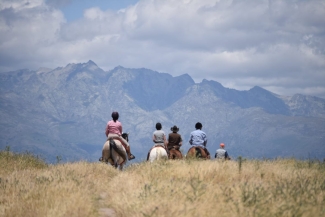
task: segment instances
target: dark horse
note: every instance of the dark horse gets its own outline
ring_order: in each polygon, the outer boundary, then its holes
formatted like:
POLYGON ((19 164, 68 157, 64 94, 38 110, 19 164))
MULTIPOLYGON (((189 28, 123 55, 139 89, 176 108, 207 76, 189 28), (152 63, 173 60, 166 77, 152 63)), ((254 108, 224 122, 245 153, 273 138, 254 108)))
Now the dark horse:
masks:
POLYGON ((182 159, 183 157, 181 151, 179 151, 179 148, 177 148, 173 147, 173 148, 169 150, 169 154, 168 158, 171 159, 182 159))
POLYGON ((187 153, 186 158, 197 158, 206 159, 210 159, 210 158, 209 154, 208 156, 205 150, 204 149, 204 148, 198 146, 194 146, 190 148, 187 153))

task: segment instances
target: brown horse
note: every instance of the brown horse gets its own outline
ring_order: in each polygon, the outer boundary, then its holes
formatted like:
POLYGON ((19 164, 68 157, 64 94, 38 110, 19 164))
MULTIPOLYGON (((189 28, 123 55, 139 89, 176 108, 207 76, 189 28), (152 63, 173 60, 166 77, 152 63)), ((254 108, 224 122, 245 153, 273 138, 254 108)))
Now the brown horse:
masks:
POLYGON ((168 158, 171 159, 182 159, 183 157, 181 151, 178 150, 180 149, 174 148, 173 148, 169 150, 169 154, 168 158))
POLYGON ((187 153, 186 158, 195 158, 206 159, 210 159, 210 156, 205 152, 204 148, 198 146, 194 146, 190 148, 187 153))
MULTIPOLYGON (((109 163, 116 168, 119 167, 120 170, 122 170, 125 163, 126 163, 127 159, 127 154, 125 148, 122 144, 118 139, 114 139, 113 141, 107 140, 104 145, 102 151, 102 156, 99 160, 106 163, 109 163)), ((128 133, 123 133, 122 136, 127 142, 128 140, 128 133)))

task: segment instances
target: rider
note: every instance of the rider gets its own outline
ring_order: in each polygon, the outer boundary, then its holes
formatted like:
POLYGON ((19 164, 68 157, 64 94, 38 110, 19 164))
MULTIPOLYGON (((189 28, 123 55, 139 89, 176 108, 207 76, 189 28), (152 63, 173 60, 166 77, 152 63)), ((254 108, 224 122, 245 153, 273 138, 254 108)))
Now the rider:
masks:
POLYGON ((198 121, 195 125, 196 130, 192 132, 191 131, 190 139, 189 141, 190 145, 194 146, 198 146, 202 147, 207 154, 208 156, 208 158, 210 158, 210 154, 208 150, 206 148, 207 142, 207 138, 205 132, 202 131, 202 127, 203 127, 201 123, 199 122, 198 121))
POLYGON ((167 143, 165 133, 162 129, 162 126, 160 122, 156 123, 156 131, 154 131, 152 139, 153 139, 154 145, 149 151, 147 157, 147 161, 149 158, 150 152, 154 147, 158 147, 158 146, 162 147, 166 149, 166 151, 168 150, 167 147, 167 143))
POLYGON ((221 159, 230 160, 230 158, 227 151, 224 149, 225 145, 224 143, 220 143, 220 148, 216 150, 215 158, 217 159, 221 159))
POLYGON ((179 150, 180 146, 182 146, 182 140, 181 135, 177 133, 179 130, 179 129, 175 124, 171 129, 172 133, 169 134, 168 139, 168 143, 167 147, 169 151, 170 150, 174 148, 178 150, 179 150))
POLYGON ((119 115, 119 113, 115 111, 113 111, 111 116, 113 120, 108 121, 107 126, 106 124, 105 134, 108 140, 112 138, 113 139, 118 139, 122 143, 126 150, 128 156, 128 160, 131 160, 135 158, 135 157, 130 151, 130 147, 127 141, 121 136, 122 134, 122 126, 121 122, 118 121, 119 115))

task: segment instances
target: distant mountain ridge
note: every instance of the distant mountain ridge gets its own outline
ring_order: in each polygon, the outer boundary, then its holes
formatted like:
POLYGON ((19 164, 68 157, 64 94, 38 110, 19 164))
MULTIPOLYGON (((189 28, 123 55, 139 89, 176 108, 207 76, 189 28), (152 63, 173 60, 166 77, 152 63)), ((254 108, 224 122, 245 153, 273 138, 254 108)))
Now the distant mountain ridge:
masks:
POLYGON ((291 96, 279 96, 258 86, 246 91, 240 91, 223 87, 219 82, 205 80, 196 84, 188 74, 174 77, 167 73, 161 73, 146 69, 130 69, 119 66, 109 71, 104 71, 91 60, 86 63, 71 64, 53 69, 42 68, 36 71, 25 69, 0 74, 0 149, 10 146, 13 150, 22 151, 27 150, 40 155, 53 162, 59 155, 66 161, 85 159, 91 161, 98 160, 105 139, 104 129, 112 111, 118 110, 125 132, 130 132, 130 142, 132 149, 137 155, 137 160, 143 160, 148 150, 152 145, 151 136, 157 122, 161 122, 167 135, 171 126, 178 125, 185 142, 183 149, 186 153, 188 146, 186 142, 196 122, 200 121, 209 138, 208 147, 212 154, 221 142, 225 142, 230 155, 256 158, 267 157, 305 157, 325 158, 325 99, 298 94, 291 96))

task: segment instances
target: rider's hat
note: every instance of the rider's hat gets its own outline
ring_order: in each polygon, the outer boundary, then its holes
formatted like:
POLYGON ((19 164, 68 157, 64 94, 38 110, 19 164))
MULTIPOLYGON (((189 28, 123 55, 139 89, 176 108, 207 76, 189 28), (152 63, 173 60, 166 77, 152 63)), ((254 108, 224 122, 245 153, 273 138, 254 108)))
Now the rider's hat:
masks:
POLYGON ((171 131, 176 132, 180 131, 179 130, 179 129, 175 124, 172 128, 171 126, 171 131))
POLYGON ((220 143, 220 147, 224 147, 225 146, 224 143, 220 143))

